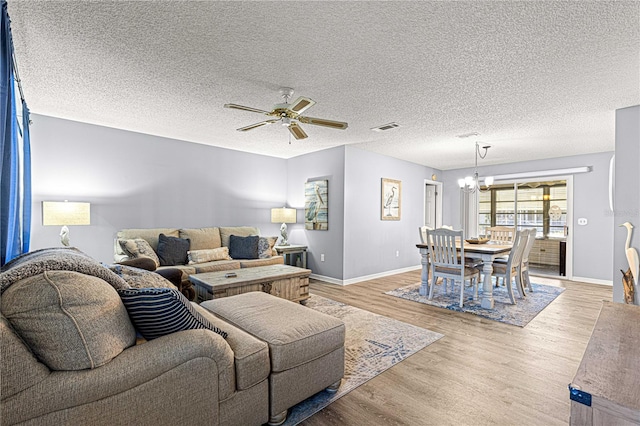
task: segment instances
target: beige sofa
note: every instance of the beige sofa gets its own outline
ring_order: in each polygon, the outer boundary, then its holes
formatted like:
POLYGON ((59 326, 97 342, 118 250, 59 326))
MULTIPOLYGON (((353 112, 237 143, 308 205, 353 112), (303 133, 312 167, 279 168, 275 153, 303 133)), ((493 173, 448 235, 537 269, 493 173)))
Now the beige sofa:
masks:
MULTIPOLYGON (((152 249, 157 253, 160 233, 168 236, 189 239, 190 243, 190 251, 217 249, 224 247, 228 248, 231 235, 244 237, 254 235, 260 235, 260 231, 257 227, 239 226, 237 227, 174 228, 123 229, 117 232, 114 242, 114 259, 116 263, 132 260, 131 254, 123 250, 122 240, 142 239, 148 242, 152 249)), ((186 286, 190 286, 188 275, 198 273, 220 271, 284 263, 284 258, 278 254, 273 247, 278 237, 270 237, 271 245, 271 252, 269 257, 254 259, 227 259, 180 265, 161 266, 157 269, 178 268, 183 272, 182 281, 186 286)))
MULTIPOLYGON (((233 306, 234 296, 209 310, 185 299, 173 285, 154 273, 142 271, 144 280, 138 275, 129 281, 76 249, 57 248, 41 250, 24 255, 4 266, 0 275, 0 387, 0 416, 3 425, 41 425, 64 424, 110 425, 121 424, 152 425, 260 425, 272 420, 285 421, 287 408, 340 379, 343 373, 344 326, 340 320, 261 292, 243 294, 233 306), (150 290, 146 287, 177 295, 177 303, 208 323, 208 329, 183 329, 146 341, 135 336, 140 329, 131 306, 124 304, 123 293, 150 290), (246 329, 256 328, 259 332, 249 332, 234 322, 255 310, 255 302, 266 309, 271 320, 257 319, 255 324, 246 323, 246 329), (313 326, 301 331, 297 325, 306 322, 313 326), (289 343, 278 349, 283 338, 289 343), (270 381, 277 379, 278 385, 270 386, 270 381), (271 367, 275 361, 280 368, 271 367)), ((164 305, 156 314, 164 317, 167 311, 164 305)))

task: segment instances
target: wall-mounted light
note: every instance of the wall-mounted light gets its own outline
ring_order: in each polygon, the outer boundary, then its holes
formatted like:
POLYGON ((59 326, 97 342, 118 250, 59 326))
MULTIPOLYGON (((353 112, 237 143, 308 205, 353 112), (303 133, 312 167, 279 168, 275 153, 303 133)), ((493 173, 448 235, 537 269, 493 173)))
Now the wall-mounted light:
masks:
POLYGON ((42 217, 44 226, 62 226, 60 234, 62 244, 68 247, 70 243, 68 225, 90 225, 90 203, 86 202, 70 202, 42 201, 42 217))
POLYGON ((281 208, 275 208, 271 209, 271 223, 282 223, 280 230, 281 232, 282 240, 279 245, 285 246, 289 245, 288 241, 287 228, 287 223, 296 223, 297 215, 296 209, 283 207, 281 208))

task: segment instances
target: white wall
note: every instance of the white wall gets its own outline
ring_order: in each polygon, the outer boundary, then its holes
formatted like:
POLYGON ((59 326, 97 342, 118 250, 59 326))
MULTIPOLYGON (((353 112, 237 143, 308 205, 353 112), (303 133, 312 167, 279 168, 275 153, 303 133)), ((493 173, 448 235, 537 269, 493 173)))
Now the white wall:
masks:
POLYGON ((229 226, 238 225, 251 225, 260 227, 262 234, 279 235, 279 224, 270 224, 270 209, 286 203, 286 160, 252 154, 43 116, 33 114, 31 127, 33 182, 32 250, 60 245, 58 226, 42 226, 41 201, 87 201, 91 203, 91 226, 70 226, 71 243, 98 260, 105 262, 113 262, 113 239, 117 230, 124 228, 229 226))
MULTIPOLYGON (((585 278, 597 282, 611 282, 612 278, 611 272, 613 257, 613 235, 611 231, 613 224, 613 214, 609 208, 608 188, 609 180, 609 161, 614 152, 601 153, 489 166, 479 167, 479 174, 484 176, 535 171, 551 170, 583 166, 592 166, 592 172, 574 175, 573 223, 569 224, 573 237, 573 275, 575 279, 585 278), (577 225, 577 218, 588 218, 588 225, 584 226, 577 225)), ((459 205, 459 191, 457 187, 457 179, 472 174, 472 169, 447 170, 444 174, 445 187, 444 212, 445 219, 449 214, 452 223, 460 224, 459 205)))

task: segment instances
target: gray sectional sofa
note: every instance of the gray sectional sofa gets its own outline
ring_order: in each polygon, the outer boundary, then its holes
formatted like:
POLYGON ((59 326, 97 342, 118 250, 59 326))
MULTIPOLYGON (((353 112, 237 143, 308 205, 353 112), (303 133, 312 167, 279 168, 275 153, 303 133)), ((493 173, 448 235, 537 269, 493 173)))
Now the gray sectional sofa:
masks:
MULTIPOLYGON (((0 274, 0 397, 0 417, 3 425, 122 425, 259 425, 284 421, 289 407, 325 388, 336 389, 344 372, 344 324, 338 319, 262 292, 248 293, 211 302, 207 308, 188 301, 173 285, 157 274, 139 270, 119 275, 113 269, 72 248, 54 248, 28 253, 4 265, 0 274), (149 340, 138 338, 144 328, 138 317, 136 303, 127 305, 127 294, 170 294, 183 312, 187 312, 192 320, 188 326, 149 340)), ((161 324, 169 315, 163 306, 154 313, 161 324)))

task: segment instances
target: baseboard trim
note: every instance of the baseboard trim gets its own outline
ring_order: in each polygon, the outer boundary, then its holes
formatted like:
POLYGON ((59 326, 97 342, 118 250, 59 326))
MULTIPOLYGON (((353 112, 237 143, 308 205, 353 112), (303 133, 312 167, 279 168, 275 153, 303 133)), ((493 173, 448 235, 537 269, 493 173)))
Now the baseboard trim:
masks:
POLYGON ((573 276, 571 280, 572 281, 576 281, 594 284, 598 284, 602 285, 613 286, 613 281, 611 280, 604 280, 591 278, 583 277, 573 276))
POLYGON ((350 279, 346 280, 342 280, 338 279, 315 274, 311 273, 310 278, 311 278, 330 283, 344 286, 374 279, 381 278, 402 273, 407 272, 413 271, 421 269, 421 265, 416 265, 418 266, 413 266, 384 272, 350 279))

